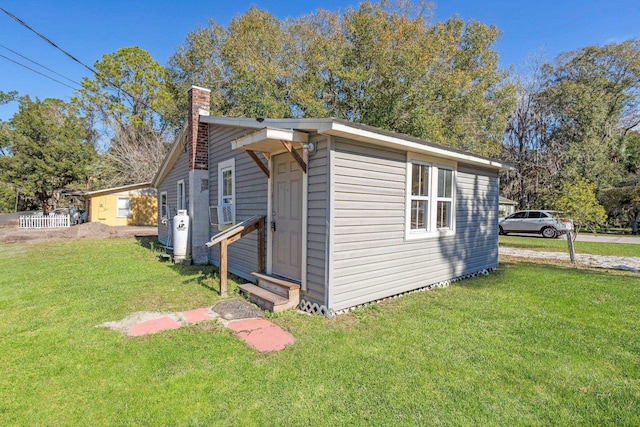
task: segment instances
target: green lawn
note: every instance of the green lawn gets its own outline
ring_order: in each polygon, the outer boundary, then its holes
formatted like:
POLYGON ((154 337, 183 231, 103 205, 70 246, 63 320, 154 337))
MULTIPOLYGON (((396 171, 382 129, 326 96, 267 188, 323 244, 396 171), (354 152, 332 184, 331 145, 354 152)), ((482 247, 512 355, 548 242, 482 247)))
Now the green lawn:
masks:
POLYGON ((409 295, 329 320, 292 313, 271 317, 295 336, 297 344, 274 354, 257 354, 213 321, 136 339, 93 326, 103 322, 120 319, 136 311, 176 311, 214 304, 217 284, 209 269, 173 266, 158 261, 154 252, 132 239, 124 240, 87 240, 23 246, 0 246, 0 426, 203 425, 569 425, 640 425, 640 283, 638 275, 529 264, 503 264, 497 273, 457 283, 448 288, 409 295))
MULTIPOLYGON (((560 252, 568 252, 568 244, 564 236, 557 239, 547 239, 536 236, 499 236, 499 246, 539 251, 560 252)), ((574 249, 576 253, 599 255, 621 256, 634 257, 640 257, 640 245, 636 244, 589 242, 580 241, 579 235, 578 238, 574 243, 574 249)))

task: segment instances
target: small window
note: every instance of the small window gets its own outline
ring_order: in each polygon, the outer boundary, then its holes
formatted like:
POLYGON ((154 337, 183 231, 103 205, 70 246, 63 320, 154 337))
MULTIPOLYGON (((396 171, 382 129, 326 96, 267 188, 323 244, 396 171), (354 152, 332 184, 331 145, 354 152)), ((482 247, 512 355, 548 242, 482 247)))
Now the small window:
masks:
POLYGON ((218 206, 224 206, 224 211, 231 216, 231 223, 235 223, 235 206, 236 202, 235 197, 235 160, 234 158, 218 163, 218 206))
POLYGON ((162 192, 160 198, 160 217, 163 218, 167 218, 168 216, 167 201, 167 192, 162 192))
POLYGON ((119 197, 117 200, 117 217, 124 218, 122 217, 126 218, 131 217, 131 202, 129 198, 123 198, 119 197))
POLYGON ((437 229, 451 229, 452 227, 453 186, 453 171, 449 169, 438 168, 438 187, 437 202, 436 225, 437 229))
POLYGON ((412 169, 411 174, 411 230, 422 230, 427 231, 429 223, 429 209, 430 179, 430 165, 415 162, 410 164, 412 169))
POLYGON ((233 201, 233 171, 230 167, 222 171, 222 183, 221 200, 222 204, 231 204, 233 201))
POLYGON ((185 196, 185 187, 184 180, 181 180, 177 182, 177 208, 178 210, 182 210, 186 209, 185 196))

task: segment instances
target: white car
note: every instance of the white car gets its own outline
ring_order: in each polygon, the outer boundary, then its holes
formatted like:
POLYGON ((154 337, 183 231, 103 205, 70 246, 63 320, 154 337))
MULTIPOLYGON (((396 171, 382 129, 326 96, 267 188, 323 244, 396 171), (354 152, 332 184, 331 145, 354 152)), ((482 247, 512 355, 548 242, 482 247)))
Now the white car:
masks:
POLYGON ((563 216, 563 212, 547 210, 526 210, 522 211, 518 211, 504 218, 499 220, 499 233, 505 235, 509 233, 531 233, 540 234, 544 237, 549 238, 554 238, 566 233, 574 230, 573 221, 563 216))

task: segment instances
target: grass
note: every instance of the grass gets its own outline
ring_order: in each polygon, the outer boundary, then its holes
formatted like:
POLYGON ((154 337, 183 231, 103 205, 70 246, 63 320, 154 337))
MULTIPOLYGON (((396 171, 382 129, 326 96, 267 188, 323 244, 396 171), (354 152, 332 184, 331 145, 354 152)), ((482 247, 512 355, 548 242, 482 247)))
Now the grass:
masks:
MULTIPOLYGON (((555 252, 568 252, 567 242, 564 236, 557 239, 546 239, 536 236, 499 236, 499 246, 531 250, 555 252)), ((588 242, 580 241, 580 236, 574 243, 574 249, 576 253, 613 256, 640 257, 640 245, 636 244, 607 243, 599 242, 588 242)))
POLYGON ((214 321, 134 339, 94 325, 120 319, 136 311, 177 311, 215 303, 217 282, 209 268, 178 267, 158 262, 154 252, 132 239, 65 242, 24 246, 0 245, 0 425, 185 425, 589 425, 640 425, 640 289, 637 275, 530 264, 504 264, 497 273, 457 283, 450 287, 395 299, 330 320, 293 313, 272 316, 272 320, 291 332, 298 343, 278 353, 256 354, 214 321))

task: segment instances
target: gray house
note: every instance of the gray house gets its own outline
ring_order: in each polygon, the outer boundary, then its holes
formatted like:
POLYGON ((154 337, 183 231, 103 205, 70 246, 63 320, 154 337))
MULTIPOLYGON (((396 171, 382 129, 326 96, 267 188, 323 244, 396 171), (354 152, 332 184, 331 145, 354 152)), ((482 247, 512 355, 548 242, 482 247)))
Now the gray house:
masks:
POLYGON ((420 139, 338 119, 277 119, 213 117, 208 115, 209 90, 193 86, 189 91, 189 110, 187 124, 172 146, 153 183, 158 190, 159 241, 170 244, 170 219, 178 209, 186 209, 191 221, 190 254, 194 262, 219 264, 221 246, 206 247, 206 243, 222 230, 253 217, 265 217, 264 237, 253 231, 228 246, 228 271, 259 284, 247 291, 258 304, 262 293, 272 292, 284 299, 300 298, 299 307, 311 311, 326 314, 417 289, 446 285, 452 281, 496 268, 498 263, 498 230, 499 170, 509 167, 500 162, 426 142, 420 139), (257 238, 264 238, 264 260, 257 260, 257 238), (285 293, 273 289, 270 278, 289 287, 285 293))

